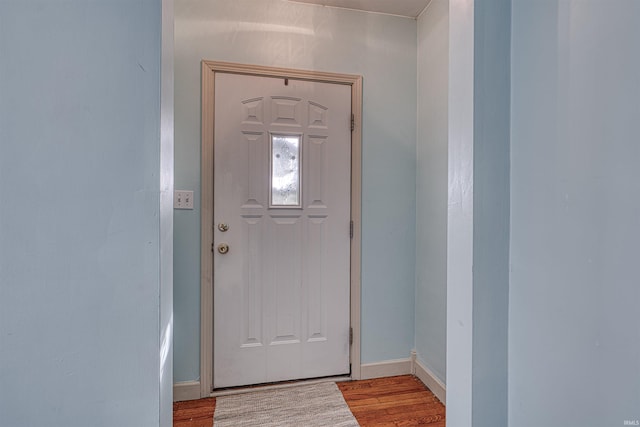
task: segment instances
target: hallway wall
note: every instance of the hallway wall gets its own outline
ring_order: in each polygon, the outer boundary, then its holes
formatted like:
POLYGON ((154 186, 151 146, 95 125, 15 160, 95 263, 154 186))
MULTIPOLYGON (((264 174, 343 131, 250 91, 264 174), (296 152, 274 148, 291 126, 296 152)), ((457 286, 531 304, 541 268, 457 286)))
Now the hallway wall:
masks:
POLYGON ((508 353, 510 190, 510 103, 511 87, 510 82, 511 56, 511 0, 475 0, 474 33, 474 132, 473 155, 474 160, 473 197, 473 372, 472 426, 506 426, 508 417, 508 353))
POLYGON ((511 248, 511 275, 509 333, 509 425, 516 427, 613 426, 640 420, 640 343, 638 259, 640 235, 640 146, 638 139, 640 116, 640 52, 637 45, 640 38, 640 2, 633 0, 513 1, 512 89, 511 248))
POLYGON ((172 22, 169 1, 81 0, 49 1, 2 0, 0 10, 0 425, 8 427, 58 426, 135 427, 170 426, 172 401, 171 324, 172 194, 173 170, 171 76, 171 49, 160 44, 173 36, 161 18, 172 22))
POLYGON ((416 207, 416 285, 415 308, 415 346, 418 360, 442 382, 446 383, 446 337, 447 259, 447 214, 448 138, 449 6, 449 0, 433 0, 418 19, 417 134, 416 207))

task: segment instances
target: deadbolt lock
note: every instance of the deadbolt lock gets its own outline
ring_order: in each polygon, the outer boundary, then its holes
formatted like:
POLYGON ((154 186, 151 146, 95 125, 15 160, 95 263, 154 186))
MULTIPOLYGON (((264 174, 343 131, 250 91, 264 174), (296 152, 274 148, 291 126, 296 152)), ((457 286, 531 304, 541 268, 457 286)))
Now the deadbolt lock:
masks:
POLYGON ((222 243, 218 245, 218 251, 219 253, 224 255, 224 254, 228 253, 229 249, 229 248, 228 244, 224 243, 222 243))
POLYGON ((228 231, 229 227, 227 224, 223 223, 219 223, 217 227, 219 231, 224 232, 228 231))

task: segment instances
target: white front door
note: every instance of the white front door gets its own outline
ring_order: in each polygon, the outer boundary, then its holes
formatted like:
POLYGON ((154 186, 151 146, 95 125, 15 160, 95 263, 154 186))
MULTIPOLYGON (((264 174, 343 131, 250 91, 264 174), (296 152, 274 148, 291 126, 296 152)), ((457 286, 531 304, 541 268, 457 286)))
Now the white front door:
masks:
POLYGON ((349 374, 350 246, 351 88, 347 85, 222 73, 215 73, 214 201, 214 388, 297 379, 349 374))

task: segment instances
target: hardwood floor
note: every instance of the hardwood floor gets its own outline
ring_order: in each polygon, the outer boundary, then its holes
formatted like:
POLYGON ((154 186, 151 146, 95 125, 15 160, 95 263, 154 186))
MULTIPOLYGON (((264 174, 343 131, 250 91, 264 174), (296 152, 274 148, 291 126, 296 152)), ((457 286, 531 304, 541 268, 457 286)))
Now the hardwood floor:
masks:
MULTIPOLYGON (((445 427, 445 407, 424 385, 418 378, 408 375, 402 376, 359 381, 342 382, 338 384, 352 412, 362 427, 407 427, 414 426, 445 427)), ((215 398, 210 398, 191 401, 174 403, 174 427, 212 427, 215 407, 215 398)))
POLYGON ((404 376, 338 383, 346 401, 361 427, 403 427, 416 426, 445 427, 445 407, 421 381, 415 377, 408 375, 404 376))
POLYGON ((212 427, 213 423, 213 418, 215 407, 215 398, 206 398, 202 399, 182 402, 174 402, 173 409, 173 427, 212 427))

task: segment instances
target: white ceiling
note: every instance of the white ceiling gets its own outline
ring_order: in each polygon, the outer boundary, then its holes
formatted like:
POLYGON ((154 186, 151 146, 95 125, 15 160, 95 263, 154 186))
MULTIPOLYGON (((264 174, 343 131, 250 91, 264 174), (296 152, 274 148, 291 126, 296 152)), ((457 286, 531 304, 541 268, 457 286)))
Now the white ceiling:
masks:
POLYGON ((315 4, 319 5, 352 9, 389 14, 416 18, 432 0, 288 0, 297 2, 315 4))

